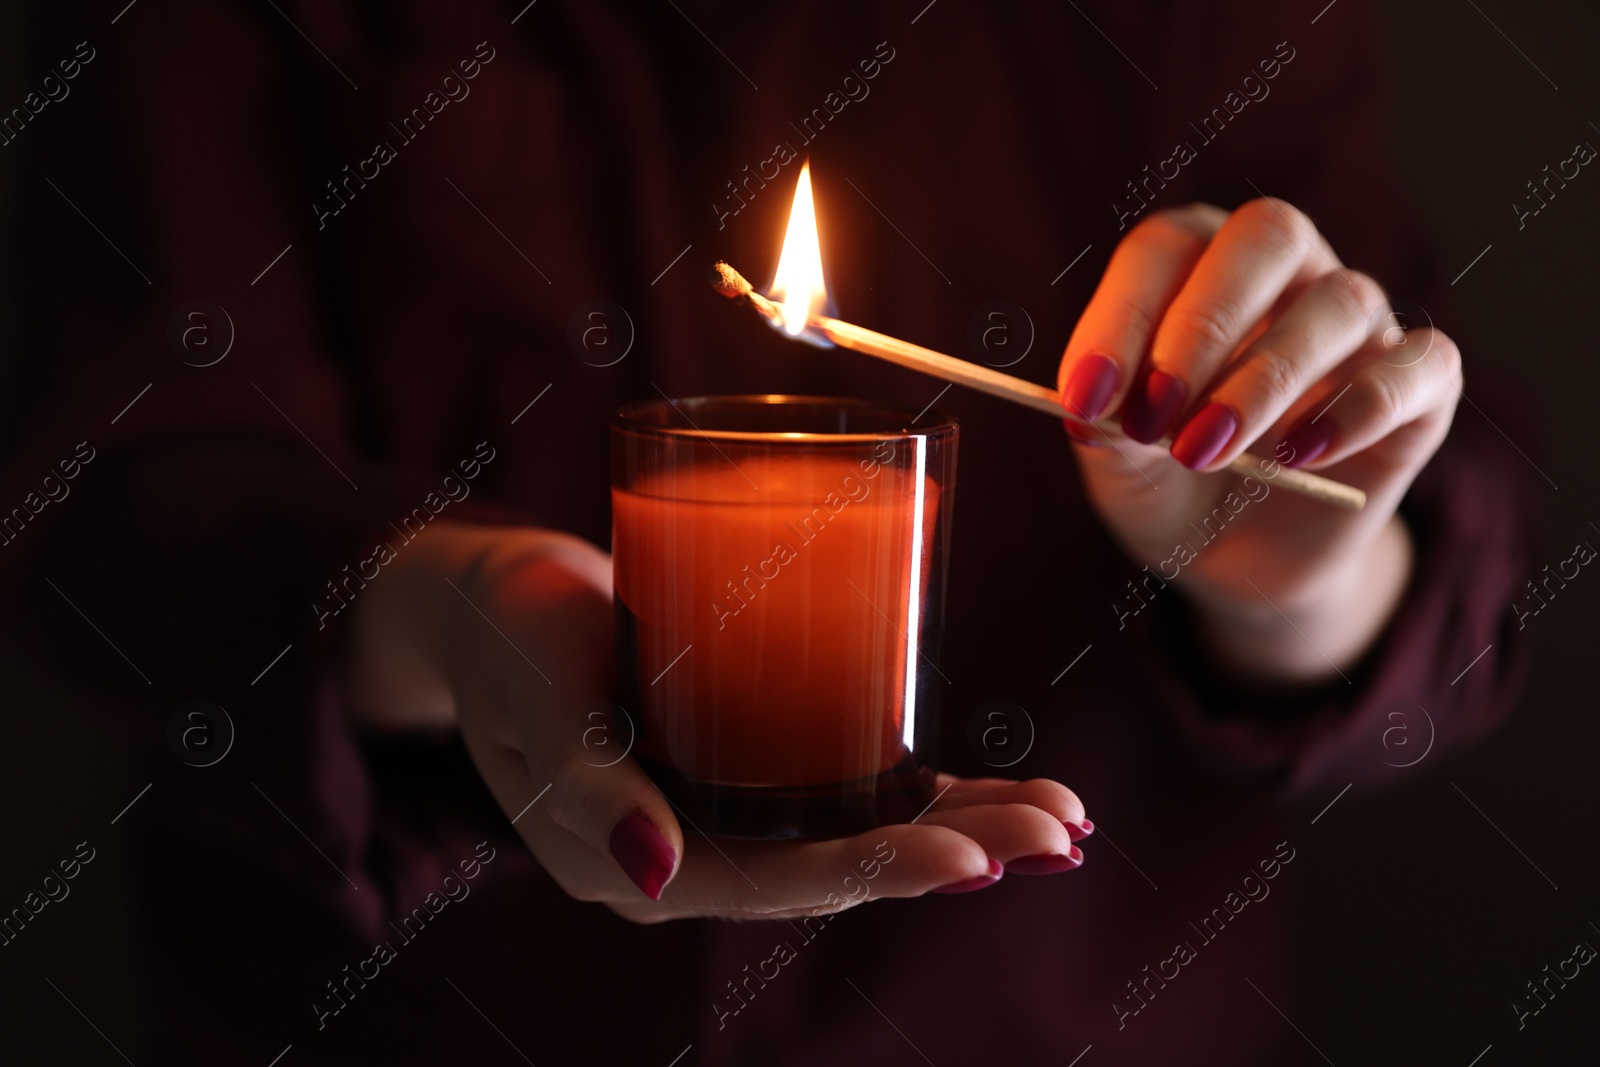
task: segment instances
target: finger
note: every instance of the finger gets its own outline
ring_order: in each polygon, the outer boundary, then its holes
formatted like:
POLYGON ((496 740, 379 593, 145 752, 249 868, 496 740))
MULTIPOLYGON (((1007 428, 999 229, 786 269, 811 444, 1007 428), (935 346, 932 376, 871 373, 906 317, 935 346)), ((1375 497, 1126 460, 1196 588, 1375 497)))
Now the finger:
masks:
POLYGON ((1085 806, 1072 790, 1050 779, 1033 779, 1022 781, 995 778, 975 779, 961 779, 946 775, 940 775, 940 786, 950 783, 948 789, 934 806, 933 811, 940 812, 982 804, 1027 804, 1045 811, 1071 828, 1081 828, 1087 823, 1085 806))
MULTIPOLYGON (((599 700, 606 678, 613 677, 609 649, 593 639, 611 626, 611 597, 562 550, 551 550, 525 562, 487 590, 481 612, 504 623, 500 640, 487 645, 499 659, 457 684, 494 708, 483 717, 490 727, 475 745, 474 757, 496 791, 496 796, 538 858, 561 878, 538 849, 550 844, 541 827, 564 830, 612 862, 647 897, 657 896, 676 871, 684 837, 665 798, 632 759, 615 757, 635 739, 634 723, 621 711, 622 721, 613 721, 613 706, 599 700), (542 605, 537 625, 524 618, 529 603, 542 605), (540 665, 522 652, 523 645, 538 648, 540 665), (523 761, 523 769, 509 767, 507 749, 523 761), (536 635, 518 640, 525 625, 536 625, 536 635), (595 744, 598 730, 609 744, 595 744)), ((563 888, 579 888, 575 872, 563 881, 563 888)))
MULTIPOLYGON (((557 783, 530 771, 526 755, 517 749, 469 734, 463 736, 481 776, 525 843, 548 874, 569 896, 582 901, 611 901, 621 898, 654 899, 675 873, 682 853, 682 836, 669 812, 665 828, 676 836, 669 837, 654 820, 661 817, 641 793, 639 808, 628 808, 626 802, 606 805, 612 810, 624 809, 607 831, 603 814, 594 819, 602 829, 587 829, 583 837, 562 825, 574 822, 570 805, 558 821, 549 802, 557 794, 557 783)), ((575 798, 574 784, 570 778, 561 785, 569 806, 575 798)), ((609 771, 617 772, 616 783, 626 781, 625 760, 609 771)), ((655 790, 645 778, 644 789, 655 790)))
POLYGON ((688 854, 677 876, 662 894, 658 911, 665 914, 716 914, 754 918, 845 908, 873 897, 905 898, 998 875, 981 845, 955 829, 918 823, 887 826, 850 838, 802 843, 690 839, 688 854))
POLYGON ((667 800, 632 759, 615 757, 633 743, 636 731, 628 713, 602 701, 598 686, 613 675, 608 648, 596 647, 591 635, 611 625, 610 599, 597 596, 592 577, 575 572, 569 559, 553 554, 524 565, 490 595, 489 615, 515 620, 517 604, 529 602, 521 584, 536 589, 541 602, 568 625, 545 627, 536 644, 549 672, 532 664, 509 637, 505 654, 510 665, 493 697, 509 709, 496 720, 512 724, 497 741, 522 753, 531 788, 539 793, 539 802, 525 812, 516 796, 502 802, 517 822, 532 821, 524 836, 545 823, 568 832, 614 863, 646 897, 656 898, 675 872, 683 852, 683 836, 667 800))
POLYGON ((1422 423, 1411 459, 1425 459, 1437 445, 1450 420, 1462 386, 1461 354, 1453 341, 1439 330, 1427 328, 1407 332, 1404 347, 1390 347, 1374 341, 1376 358, 1365 360, 1322 410, 1303 413, 1298 423, 1286 434, 1278 451, 1287 455, 1285 466, 1323 468, 1354 456, 1407 427, 1422 423))
POLYGON ((1193 470, 1203 470, 1229 462, 1269 428, 1313 386, 1359 349, 1370 335, 1375 313, 1387 305, 1382 288, 1371 278, 1354 270, 1322 274, 1301 291, 1258 338, 1248 344, 1191 418, 1177 432, 1171 448, 1172 456, 1193 470))
MULTIPOLYGON (((1078 418, 1090 422, 1117 408, 1139 369, 1160 318, 1227 215, 1220 208, 1199 204, 1157 213, 1136 226, 1118 246, 1094 294, 1069 339, 1057 375, 1064 406, 1078 418)), ((1100 438, 1089 429, 1068 423, 1068 433, 1077 441, 1094 444, 1100 438)))
POLYGON ((1043 809, 1019 802, 974 805, 931 814, 923 821, 958 831, 977 842, 991 859, 999 861, 1006 870, 1016 873, 1050 873, 1070 869, 1082 863, 1082 855, 1061 820, 1043 809))
POLYGON ((656 900, 677 870, 684 851, 683 834, 666 799, 631 757, 610 765, 593 762, 593 754, 580 743, 567 750, 552 771, 546 798, 539 806, 542 816, 610 858, 644 895, 656 900))
POLYGON ((1307 217, 1287 203, 1265 198, 1246 203, 1234 212, 1213 239, 1161 319, 1152 344, 1149 371, 1130 394, 1123 408, 1123 433, 1142 443, 1153 443, 1170 432, 1193 398, 1201 393, 1289 286, 1308 281, 1327 268, 1318 263, 1320 237, 1307 217))

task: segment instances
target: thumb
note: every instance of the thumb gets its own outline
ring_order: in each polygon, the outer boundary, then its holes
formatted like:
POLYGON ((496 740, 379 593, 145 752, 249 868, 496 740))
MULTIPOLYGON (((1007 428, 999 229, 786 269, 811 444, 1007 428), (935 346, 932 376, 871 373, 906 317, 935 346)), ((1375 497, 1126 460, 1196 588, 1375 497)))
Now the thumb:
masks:
MULTIPOLYGON (((605 681, 613 677, 610 634, 613 626, 608 559, 587 545, 545 552, 519 565, 499 583, 496 594, 505 597, 505 618, 518 620, 511 632, 539 651, 541 683, 522 675, 528 686, 511 742, 533 794, 544 791, 538 805, 515 816, 532 847, 537 836, 547 848, 533 847, 547 868, 570 850, 555 843, 562 829, 614 864, 644 894, 654 901, 675 875, 684 850, 683 836, 669 802, 630 755, 639 732, 633 714, 596 696, 609 688, 605 681), (551 834, 535 833, 543 825, 551 834)), ((557 874, 562 886, 584 884, 573 870, 557 874)), ((582 863, 584 870, 605 869, 602 864, 582 863)))
POLYGON ((528 758, 531 776, 549 782, 543 816, 613 861, 646 896, 655 901, 675 875, 684 850, 683 835, 670 803, 630 755, 637 733, 632 716, 626 710, 604 701, 592 701, 561 717, 564 724, 553 731, 552 745, 543 753, 528 758))
POLYGON ((1117 427, 1109 423, 1095 424, 1063 418, 1063 425, 1072 444, 1076 462, 1094 502, 1101 507, 1126 507, 1129 501, 1147 506, 1170 505, 1176 503, 1170 490, 1164 497, 1158 494, 1178 468, 1164 447, 1141 444, 1128 437, 1117 427))

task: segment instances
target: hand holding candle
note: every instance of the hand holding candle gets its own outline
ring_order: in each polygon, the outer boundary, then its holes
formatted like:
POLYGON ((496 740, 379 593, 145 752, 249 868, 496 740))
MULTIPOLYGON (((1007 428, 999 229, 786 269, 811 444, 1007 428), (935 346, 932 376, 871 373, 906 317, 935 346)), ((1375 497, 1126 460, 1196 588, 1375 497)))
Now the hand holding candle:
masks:
POLYGON ((915 820, 829 840, 805 842, 710 841, 695 832, 640 768, 633 739, 638 714, 612 705, 614 641, 611 559, 588 543, 555 531, 459 523, 443 519, 391 564, 354 604, 355 629, 342 670, 343 697, 371 726, 459 728, 465 745, 507 819, 560 890, 644 924, 676 918, 799 919, 832 913, 875 899, 982 888, 1001 874, 1040 874, 1077 867, 1084 857, 1073 842, 1088 833, 1084 806, 1069 789, 1049 781, 962 780, 944 774, 931 784, 938 799, 915 820))

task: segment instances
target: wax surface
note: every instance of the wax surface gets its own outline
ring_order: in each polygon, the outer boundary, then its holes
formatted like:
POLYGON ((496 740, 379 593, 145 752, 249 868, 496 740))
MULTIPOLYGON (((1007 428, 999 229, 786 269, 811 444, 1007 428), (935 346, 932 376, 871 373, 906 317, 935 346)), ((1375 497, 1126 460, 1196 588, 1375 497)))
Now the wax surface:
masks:
MULTIPOLYGON (((911 603, 924 604, 931 565, 928 541, 937 519, 939 488, 932 480, 869 458, 809 454, 752 458, 683 467, 612 494, 617 595, 635 620, 646 752, 701 781, 757 786, 824 784, 874 776, 904 759, 908 655, 914 684, 918 654, 907 647, 918 631, 911 603)), ((894 442, 903 457, 914 442, 894 442)))

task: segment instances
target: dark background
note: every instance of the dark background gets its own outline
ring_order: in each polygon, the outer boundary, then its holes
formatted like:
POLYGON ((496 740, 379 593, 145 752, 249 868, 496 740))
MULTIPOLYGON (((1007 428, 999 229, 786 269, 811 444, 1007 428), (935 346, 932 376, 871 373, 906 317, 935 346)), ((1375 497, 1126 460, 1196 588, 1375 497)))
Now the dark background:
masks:
MULTIPOLYGON (((1347 794, 1318 824, 1298 877, 1301 1003, 1314 1014, 1306 1028, 1335 1062, 1467 1064, 1492 1043, 1480 1066, 1600 1062, 1600 981, 1585 970, 1519 1033, 1511 1004, 1545 965, 1556 966, 1580 940, 1599 948, 1600 870, 1594 843, 1600 788, 1594 760, 1600 730, 1594 697, 1600 585, 1584 573, 1526 625, 1535 632, 1533 666, 1516 713, 1489 741, 1460 756, 1418 765, 1428 771, 1381 795, 1347 794)), ((1511 205, 1543 168, 1568 157, 1579 140, 1600 148, 1600 87, 1593 49, 1600 36, 1600 9, 1593 5, 1487 2, 1408 0, 1384 5, 1394 92, 1393 146, 1453 277, 1488 245, 1493 246, 1454 287, 1466 354, 1509 376, 1535 405, 1543 441, 1516 441, 1545 474, 1525 466, 1545 508, 1542 566, 1566 559, 1580 539, 1599 546, 1594 398, 1600 383, 1593 315, 1600 278, 1593 237, 1600 231, 1600 175, 1583 172, 1520 231, 1511 205)), ((1420 751, 1396 746, 1391 761, 1408 762, 1420 751)), ((1483 417, 1464 403, 1457 419, 1483 417)), ((1326 800, 1304 806, 1314 817, 1326 800)))
MULTIPOLYGON (((1474 1063, 1482 1064, 1600 1062, 1600 975, 1587 968, 1520 1032, 1511 1005, 1547 964, 1553 967, 1581 940, 1599 946, 1600 878, 1595 846, 1600 790, 1593 759, 1600 733, 1593 696, 1600 579, 1585 571, 1529 625, 1537 631, 1534 664, 1515 716, 1487 742, 1461 757, 1426 756, 1406 784, 1384 792, 1312 798, 1300 813, 1308 824, 1293 872, 1300 989, 1294 1020, 1334 1063, 1474 1063)), ((1453 276, 1491 246, 1453 288, 1468 364, 1509 376, 1534 403, 1544 439, 1513 441, 1529 458, 1525 473, 1546 508, 1541 565, 1566 559, 1577 541, 1600 542, 1594 411, 1600 378, 1592 323, 1600 277, 1594 239, 1600 219, 1600 167, 1590 166, 1519 232, 1511 205, 1545 166, 1567 158, 1579 140, 1600 147, 1600 70, 1594 62, 1600 7, 1539 2, 1407 0, 1384 7, 1394 93, 1392 145, 1453 276)), ((89 839, 99 856, 71 888, 76 903, 50 907, 14 944, 0 948, 0 1005, 37 1003, 37 977, 92 968, 136 986, 122 943, 131 908, 122 891, 115 834, 105 818, 132 798, 113 745, 12 664, 0 659, 0 702, 7 728, 0 754, 0 906, 10 908, 79 840, 89 839)), ((0 1008, 0 1048, 84 1049, 75 1036, 51 1033, 73 1018, 62 1004, 61 1018, 28 1017, 0 1008)), ((18 5, 0 5, 0 99, 20 98, 18 5)), ((93 1023, 111 1037, 137 1030, 128 999, 94 1004, 93 1023)), ((1391 762, 1406 763, 1425 751, 1429 727, 1418 718, 1394 736, 1391 762)), ((0 202, 9 210, 7 159, 0 151, 0 202)), ((0 298, 0 337, 12 309, 0 298)), ((117 1062, 103 1046, 93 1062, 117 1062)), ((1484 417, 1464 404, 1458 419, 1484 417)))

